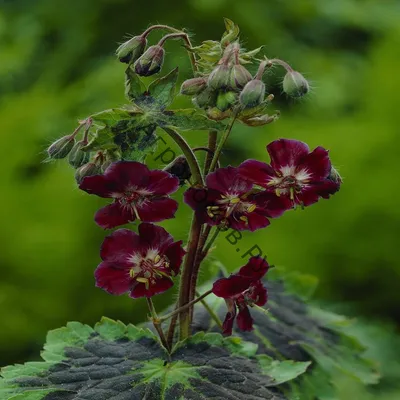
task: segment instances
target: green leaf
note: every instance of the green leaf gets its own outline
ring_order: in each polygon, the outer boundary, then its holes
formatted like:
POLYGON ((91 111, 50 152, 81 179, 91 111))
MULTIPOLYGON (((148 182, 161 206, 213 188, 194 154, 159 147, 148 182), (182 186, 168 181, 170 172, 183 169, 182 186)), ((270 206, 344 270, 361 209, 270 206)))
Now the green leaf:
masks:
MULTIPOLYGON (((270 389, 290 379, 290 374, 284 366, 279 367, 279 362, 268 372, 266 367, 254 355, 257 345, 247 344, 239 338, 225 338, 216 333, 206 334, 202 333, 177 344, 172 354, 168 355, 158 341, 157 337, 148 330, 104 318, 93 328, 75 322, 49 333, 45 351, 61 356, 44 363, 28 363, 22 366, 8 367, 2 370, 0 381, 0 394, 2 400, 83 399, 114 399, 125 400, 146 398, 153 400, 196 399, 205 400, 211 398, 233 400, 244 398, 251 400, 282 400, 286 398, 276 390, 270 389), (282 378, 278 373, 280 367, 282 371, 282 378)), ((291 376, 298 376, 292 372, 291 376)))
POLYGON ((178 68, 176 68, 165 76, 158 79, 152 82, 148 88, 148 92, 153 99, 158 108, 159 109, 164 110, 167 106, 171 104, 174 98, 174 92, 178 77, 178 68))
POLYGON ((221 45, 225 45, 234 41, 238 38, 240 30, 238 24, 237 26, 234 22, 227 18, 224 18, 225 26, 226 30, 223 35, 221 41, 221 45))
POLYGON ((125 72, 125 94, 127 98, 131 101, 135 103, 143 94, 146 90, 146 87, 139 77, 130 66, 129 66, 125 72))
MULTIPOLYGON (((312 362, 312 374, 308 371, 295 380, 289 381, 290 393, 302 393, 301 397, 293 397, 303 400, 323 400, 334 399, 329 397, 336 389, 332 385, 333 378, 341 377, 352 380, 356 384, 376 384, 379 378, 376 364, 367 359, 365 355, 365 347, 361 345, 358 339, 348 332, 349 320, 329 312, 321 311, 315 306, 310 306, 304 302, 314 290, 316 285, 316 279, 307 275, 303 275, 275 267, 268 274, 270 279, 265 282, 268 289, 269 299, 266 307, 267 313, 261 312, 252 307, 251 312, 254 323, 254 329, 251 333, 237 331, 238 335, 247 341, 258 344, 257 355, 267 355, 270 359, 263 357, 262 366, 267 367, 266 360, 270 362, 269 368, 282 374, 282 380, 286 372, 295 374, 307 368, 308 364, 302 364, 290 365, 290 360, 298 362, 312 362), (275 364, 275 359, 287 364, 275 364), (318 375, 318 379, 311 378, 314 374, 318 375)), ((203 309, 197 308, 195 312, 195 320, 202 321, 195 328, 205 331, 220 331, 203 309)), ((223 319, 227 311, 226 306, 218 297, 207 298, 208 305, 223 319)), ((274 376, 270 369, 269 374, 274 376)))
POLYGON ((182 110, 164 111, 157 123, 162 127, 167 126, 171 126, 175 128, 180 131, 195 130, 222 130, 226 127, 223 123, 208 119, 205 115, 201 114, 198 110, 192 109, 180 109, 182 110))

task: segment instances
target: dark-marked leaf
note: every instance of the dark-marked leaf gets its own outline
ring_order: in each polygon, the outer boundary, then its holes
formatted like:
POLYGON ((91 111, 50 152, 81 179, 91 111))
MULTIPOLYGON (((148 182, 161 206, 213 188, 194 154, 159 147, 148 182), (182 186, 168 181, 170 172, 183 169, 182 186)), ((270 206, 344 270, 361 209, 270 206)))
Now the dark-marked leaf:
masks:
POLYGON ((166 111, 161 115, 158 124, 161 127, 167 126, 171 126, 181 131, 194 130, 222 130, 226 127, 223 123, 208 119, 205 115, 201 114, 198 110, 192 109, 179 109, 181 110, 166 111))
POLYGON ((295 378, 306 370, 308 363, 283 362, 268 359, 256 355, 257 345, 245 342, 239 338, 225 338, 217 333, 199 333, 184 341, 177 343, 171 355, 167 354, 155 335, 147 329, 142 329, 105 318, 93 328, 76 322, 68 323, 66 327, 49 332, 45 349, 42 354, 44 361, 3 368, 1 372, 0 385, 0 399, 5 400, 17 399, 26 400, 130 400, 134 399, 169 400, 181 399, 190 400, 222 399, 227 400, 247 399, 252 400, 282 400, 286 399, 275 386, 295 378))
POLYGON ((149 95, 154 99, 154 103, 157 105, 158 109, 164 110, 167 106, 171 104, 174 98, 175 87, 177 82, 178 76, 178 68, 176 68, 165 76, 158 79, 154 81, 149 85, 148 90, 149 95))
POLYGON ((130 65, 125 72, 125 95, 131 102, 135 103, 143 94, 146 90, 146 87, 139 77, 132 68, 130 65))
MULTIPOLYGON (((327 394, 334 393, 335 389, 331 383, 334 377, 342 376, 360 384, 377 384, 379 377, 376 364, 365 358, 365 349, 356 338, 347 331, 348 319, 327 312, 319 311, 317 307, 306 304, 304 299, 309 297, 315 288, 316 280, 311 277, 288 272, 280 268, 272 268, 269 274, 268 279, 265 283, 268 288, 269 300, 266 306, 267 313, 261 312, 254 308, 250 310, 254 321, 254 330, 250 332, 235 331, 237 335, 247 341, 259 344, 257 355, 265 355, 274 360, 311 361, 313 365, 296 380, 291 380, 287 385, 288 393, 301 392, 302 396, 297 398, 308 400, 318 399, 323 400, 329 399, 327 394), (303 390, 303 384, 309 388, 303 390), (312 390, 313 384, 317 387, 312 390), (316 395, 321 392, 320 398, 316 395)), ((198 306, 195 312, 195 331, 220 331, 214 321, 210 318, 208 313, 198 306)), ((224 300, 211 295, 206 301, 222 320, 227 312, 224 300)), ((276 371, 286 366, 282 362, 276 371)), ((274 372, 273 361, 271 367, 274 372)), ((302 366, 296 365, 295 369, 302 366)))

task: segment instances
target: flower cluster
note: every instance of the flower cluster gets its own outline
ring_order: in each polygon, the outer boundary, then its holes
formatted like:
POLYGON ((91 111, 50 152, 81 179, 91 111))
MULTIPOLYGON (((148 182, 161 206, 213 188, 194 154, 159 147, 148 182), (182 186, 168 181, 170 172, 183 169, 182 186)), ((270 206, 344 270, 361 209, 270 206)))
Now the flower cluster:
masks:
POLYGON ((126 95, 133 104, 95 114, 80 123, 74 132, 55 141, 48 149, 49 159, 68 158, 68 163, 76 169, 75 176, 81 190, 106 199, 110 202, 96 212, 94 219, 101 228, 111 229, 128 224, 137 224, 137 233, 129 229, 118 229, 105 238, 100 253, 102 260, 95 272, 96 285, 112 295, 127 293, 133 298, 145 297, 156 329, 164 346, 171 350, 177 320, 172 318, 167 341, 160 324, 167 319, 179 316, 180 339, 189 337, 194 304, 211 294, 224 299, 228 309, 223 325, 223 333, 231 336, 235 320, 239 330, 248 331, 254 329, 249 307, 263 307, 267 302, 267 290, 262 281, 270 265, 261 257, 252 257, 236 274, 216 280, 209 291, 196 297, 197 279, 202 262, 209 254, 220 230, 255 231, 269 226, 273 219, 296 207, 304 208, 329 197, 339 190, 341 183, 340 175, 332 165, 327 150, 319 146, 311 151, 307 144, 297 140, 280 139, 267 144, 269 162, 249 159, 236 166, 219 167, 219 157, 236 121, 252 126, 266 125, 277 118, 265 113, 273 97, 267 90, 263 77, 266 70, 275 64, 284 68, 283 91, 293 98, 304 96, 309 90, 308 82, 302 75, 281 59, 255 58, 262 48, 246 51, 240 46, 239 29, 232 21, 225 19, 226 30, 220 41, 206 41, 194 48, 187 33, 164 25, 153 25, 140 35, 132 37, 116 50, 120 61, 128 64, 126 71, 126 95), (177 69, 146 87, 139 77, 157 74, 162 68, 165 56, 164 44, 169 39, 183 39, 195 75, 182 83, 180 93, 191 97, 197 109, 165 111, 171 102, 178 75, 177 69), (179 203, 171 197, 181 186, 185 186, 183 200, 195 213, 184 250, 182 241, 177 241, 163 228, 154 224, 175 217, 179 203), (153 150, 156 127, 161 128, 182 151, 164 170, 150 169, 142 162, 153 150), (175 310, 159 318, 150 298, 171 288, 182 266, 179 288, 179 297, 175 310), (179 130, 209 129, 209 146, 192 148, 180 134, 179 130), (148 35, 156 29, 169 30, 155 45, 148 46, 148 35), (203 167, 194 153, 198 150, 205 150, 207 154, 203 167), (77 141, 77 135, 82 129, 83 137, 77 141), (249 73, 252 65, 256 64, 253 73, 249 73), (230 123, 220 122, 231 117, 230 123))

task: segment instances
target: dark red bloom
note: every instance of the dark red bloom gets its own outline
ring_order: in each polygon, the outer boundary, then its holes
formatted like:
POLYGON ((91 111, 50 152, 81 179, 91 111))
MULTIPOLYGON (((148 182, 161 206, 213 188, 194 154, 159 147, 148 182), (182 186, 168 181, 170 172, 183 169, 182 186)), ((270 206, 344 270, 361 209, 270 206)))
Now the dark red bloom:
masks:
POLYGON ((265 288, 260 279, 267 273, 269 267, 268 263, 261 257, 252 257, 247 264, 240 269, 238 273, 234 274, 227 278, 221 278, 214 283, 212 291, 216 296, 224 298, 227 305, 228 309, 223 325, 223 335, 231 335, 234 321, 236 319, 238 328, 243 331, 251 331, 253 328, 253 320, 250 314, 248 307, 253 305, 262 306, 266 304, 268 298, 266 286, 265 288))
POLYGON ((275 193, 276 197, 284 197, 290 199, 292 206, 296 205, 306 206, 310 205, 318 201, 320 197, 327 198, 340 189, 340 183, 332 181, 329 177, 332 169, 331 163, 328 155, 328 151, 321 147, 318 147, 311 152, 308 146, 301 141, 284 139, 280 139, 271 143, 266 147, 272 163, 268 164, 255 160, 248 160, 244 162, 239 166, 240 174, 243 178, 263 187, 271 193, 275 193))
POLYGON ((179 180, 167 172, 159 170, 149 170, 146 165, 138 162, 122 161, 111 164, 102 175, 97 175, 85 177, 79 187, 90 194, 94 194, 104 198, 113 198, 115 202, 97 211, 95 218, 96 223, 104 229, 110 229, 133 221, 137 219, 146 222, 157 222, 174 217, 179 204, 167 196, 179 189, 179 180))
POLYGON ((96 285, 111 294, 120 295, 127 291, 132 298, 149 297, 161 293, 173 286, 172 277, 178 275, 185 252, 182 247, 182 241, 174 242, 172 237, 164 228, 148 223, 140 223, 139 228, 139 234, 127 229, 119 229, 104 239, 101 249, 101 254, 102 261, 95 271, 96 285))
POLYGON ((253 231, 265 227, 270 223, 269 218, 279 216, 287 209, 291 207, 287 200, 278 198, 274 195, 264 190, 262 191, 253 189, 253 183, 241 177, 238 169, 230 166, 226 168, 221 168, 207 176, 206 181, 207 187, 202 189, 198 188, 191 188, 186 191, 184 195, 184 200, 191 208, 195 210, 202 223, 206 223, 210 225, 218 225, 231 228, 237 230, 248 230, 253 231))

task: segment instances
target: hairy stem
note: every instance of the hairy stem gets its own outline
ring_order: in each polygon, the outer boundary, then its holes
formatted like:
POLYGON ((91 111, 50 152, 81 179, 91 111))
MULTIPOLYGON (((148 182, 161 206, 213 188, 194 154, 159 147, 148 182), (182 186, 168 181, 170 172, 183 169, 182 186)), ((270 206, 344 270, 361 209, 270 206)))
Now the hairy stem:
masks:
POLYGON ((212 293, 212 290, 210 290, 200 295, 195 299, 186 304, 182 307, 177 308, 172 312, 166 315, 159 318, 160 322, 162 322, 178 314, 185 309, 192 306, 193 305, 200 301, 201 301, 210 294, 212 293))
POLYGON ((209 173, 212 160, 212 159, 215 154, 216 147, 217 143, 217 134, 218 132, 214 130, 210 130, 212 131, 209 131, 208 140, 208 149, 212 152, 212 156, 210 153, 206 155, 206 157, 204 165, 204 178, 209 173))
POLYGON ((151 318, 153 325, 157 332, 160 338, 161 342, 168 352, 170 352, 171 348, 168 343, 164 333, 161 326, 161 321, 159 317, 158 317, 153 303, 151 298, 146 298, 148 306, 151 316, 151 318))
MULTIPOLYGON (((178 319, 179 315, 177 314, 175 314, 171 319, 167 334, 167 342, 170 348, 172 348, 173 342, 176 326, 178 319)), ((175 311, 178 307, 178 302, 176 302, 175 309, 175 311)))
MULTIPOLYGON (((184 32, 178 29, 171 27, 167 25, 155 25, 151 26, 143 32, 141 36, 145 39, 151 31, 158 29, 164 30, 168 30, 174 33, 179 34, 186 35, 183 37, 182 35, 182 37, 186 44, 188 48, 189 49, 192 49, 192 45, 189 36, 184 32)), ((188 50, 188 54, 192 67, 194 73, 196 73, 198 70, 196 58, 194 53, 188 50)))
POLYGON ((186 158, 190 168, 195 185, 203 185, 204 183, 199 164, 197 159, 193 151, 189 145, 183 137, 176 131, 170 127, 163 127, 164 131, 169 135, 180 148, 186 158))
POLYGON ((209 167, 209 172, 212 172, 215 168, 219 159, 220 155, 225 144, 231 132, 235 122, 240 109, 238 108, 234 113, 231 122, 228 126, 224 132, 222 137, 219 142, 214 154, 214 156, 211 162, 210 169, 209 167))
MULTIPOLYGON (((202 304, 205 308, 211 317, 216 323, 221 330, 223 329, 223 325, 217 314, 212 309, 207 302, 203 299, 202 301, 201 299, 202 304)), ((197 292, 196 292, 197 294, 199 293, 197 292)))
POLYGON ((210 239, 206 245, 202 250, 202 252, 200 256, 201 257, 200 262, 206 257, 211 247, 218 236, 220 232, 220 228, 218 227, 217 227, 213 235, 210 239))

